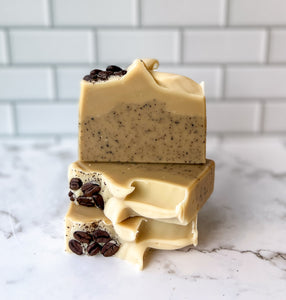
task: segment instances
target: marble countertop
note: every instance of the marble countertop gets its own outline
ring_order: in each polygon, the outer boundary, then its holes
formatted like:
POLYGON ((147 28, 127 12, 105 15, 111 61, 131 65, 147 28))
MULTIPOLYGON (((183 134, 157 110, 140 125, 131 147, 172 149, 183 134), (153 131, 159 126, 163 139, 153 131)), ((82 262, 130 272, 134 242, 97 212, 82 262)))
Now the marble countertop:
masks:
POLYGON ((57 143, 53 140, 29 141, 1 141, 0 183, 1 189, 0 212, 0 281, 1 299, 177 299, 286 299, 286 138, 242 138, 208 139, 207 157, 216 161, 216 172, 215 191, 198 215, 199 245, 175 251, 154 251, 148 257, 145 271, 139 271, 127 263, 115 258, 95 257, 82 257, 64 253, 64 216, 69 204, 68 197, 67 168, 69 163, 76 160, 76 140, 71 139, 57 143))

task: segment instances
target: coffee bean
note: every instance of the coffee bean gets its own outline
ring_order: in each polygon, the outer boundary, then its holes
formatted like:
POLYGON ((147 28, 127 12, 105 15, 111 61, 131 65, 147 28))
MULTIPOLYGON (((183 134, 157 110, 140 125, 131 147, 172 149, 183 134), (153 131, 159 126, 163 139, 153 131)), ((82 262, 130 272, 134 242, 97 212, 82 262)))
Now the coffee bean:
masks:
POLYGON ((90 76, 89 75, 85 75, 83 78, 83 80, 91 82, 90 81, 92 80, 90 76))
POLYGON ((102 71, 98 73, 97 76, 100 80, 107 80, 113 73, 109 71, 102 71))
POLYGON ((70 189, 74 190, 78 190, 82 185, 83 184, 80 178, 72 178, 70 182, 70 189))
POLYGON ((94 256, 95 255, 101 250, 101 246, 97 243, 95 242, 91 244, 87 247, 87 252, 90 256, 94 256))
POLYGON ((75 200, 74 195, 74 193, 70 191, 68 194, 69 197, 71 201, 74 201, 75 200))
POLYGON ((117 76, 123 76, 128 72, 126 70, 122 70, 118 72, 114 72, 114 75, 117 76))
POLYGON ((110 241, 111 239, 109 234, 108 233, 108 232, 98 229, 99 230, 97 230, 93 233, 93 237, 96 242, 99 243, 106 243, 110 241))
POLYGON ((119 246, 113 241, 109 241, 111 242, 106 243, 101 250, 101 254, 106 257, 112 256, 119 250, 119 246))
POLYGON ((92 198, 80 196, 80 197, 77 198, 78 203, 83 206, 91 207, 95 206, 94 202, 93 202, 92 198))
POLYGON ((115 65, 109 65, 106 69, 106 71, 117 72, 121 71, 122 69, 119 67, 115 65))
POLYGON ((92 183, 85 183, 81 188, 81 189, 84 194, 84 196, 88 197, 92 197, 93 195, 98 193, 101 189, 99 185, 92 183))
POLYGON ((102 70, 98 69, 93 69, 90 73, 90 75, 91 77, 96 75, 100 72, 102 72, 102 70))
POLYGON ((82 243, 86 243, 89 244, 91 242, 93 238, 92 237, 89 233, 82 231, 75 231, 73 235, 76 240, 82 243))
POLYGON ((73 252, 78 255, 82 255, 83 254, 83 250, 80 242, 79 242, 75 240, 70 240, 69 243, 69 247, 71 250, 73 252))
POLYGON ((93 199, 95 203, 95 205, 99 208, 103 210, 104 208, 104 201, 101 195, 99 194, 95 194, 97 195, 93 195, 93 199))

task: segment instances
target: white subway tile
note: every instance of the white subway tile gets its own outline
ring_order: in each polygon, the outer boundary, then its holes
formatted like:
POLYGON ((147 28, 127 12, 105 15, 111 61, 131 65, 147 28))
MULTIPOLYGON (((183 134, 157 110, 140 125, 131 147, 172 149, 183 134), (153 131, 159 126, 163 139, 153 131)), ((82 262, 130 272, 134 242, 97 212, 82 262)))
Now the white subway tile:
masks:
POLYGON ((285 12, 286 12, 286 0, 232 0, 228 2, 230 6, 229 11, 229 19, 231 25, 281 25, 286 24, 285 12))
POLYGON ((0 104, 0 134, 7 134, 9 135, 13 133, 14 132, 13 123, 13 115, 11 106, 8 104, 0 104))
POLYGON ((205 89, 206 97, 218 98, 221 96, 222 74, 221 69, 217 67, 196 67, 176 66, 160 66, 158 71, 173 73, 182 75, 190 78, 199 83, 203 81, 205 82, 205 89))
POLYGON ((100 30, 98 33, 98 45, 99 61, 106 63, 122 63, 131 62, 136 58, 155 57, 161 62, 179 62, 179 33, 174 30, 109 30, 100 30))
POLYGON ((92 62, 94 56, 93 33, 87 30, 21 30, 11 31, 12 58, 13 62, 18 63, 79 63, 92 62))
POLYGON ((259 103, 249 103, 245 102, 229 103, 207 103, 207 129, 209 133, 216 132, 228 133, 235 132, 243 133, 246 132, 256 132, 259 130, 260 112, 260 108, 259 103))
POLYGON ((286 74, 286 68, 280 67, 272 67, 263 66, 259 67, 231 67, 227 68, 226 73, 226 97, 237 97, 242 98, 255 97, 259 97, 263 98, 268 97, 286 97, 286 86, 285 82, 286 74))
POLYGON ((48 25, 48 5, 47 0, 0 0, 0 25, 8 26, 31 25, 48 25))
POLYGON ((267 132, 285 132, 286 130, 286 100, 284 103, 280 102, 274 103, 276 102, 266 103, 265 106, 264 130, 267 132))
POLYGON ((84 68, 80 67, 76 68, 68 67, 60 67, 62 68, 58 68, 57 73, 58 84, 59 98, 62 99, 78 99, 80 94, 80 83, 81 79, 91 71, 91 68, 89 67, 84 68))
MULTIPOLYGON (((270 62, 285 62, 286 60, 286 30, 275 30, 271 33, 271 37, 270 54, 270 62)), ((286 13, 285 11, 285 15, 286 17, 286 13)))
POLYGON ((136 1, 132 0, 103 0, 80 0, 82 1, 74 0, 69 0, 68 2, 65 0, 53 0, 54 11, 54 15, 55 25, 105 25, 109 26, 116 25, 131 25, 135 24, 136 20, 136 8, 135 10, 136 1), (67 3, 69 8, 67 10, 67 3))
POLYGON ((183 25, 219 25, 223 23, 224 5, 224 0, 199 0, 201 1, 193 0, 143 0, 142 3, 142 21, 143 25, 176 25, 174 26, 183 25))
POLYGON ((264 30, 231 30, 187 30, 184 34, 184 62, 210 62, 214 63, 221 62, 219 63, 230 62, 262 62, 264 58, 264 48, 266 36, 264 30))
POLYGON ((7 100, 24 100, 38 99, 52 99, 54 95, 53 90, 53 82, 52 73, 49 68, 19 68, 13 67, 9 68, 0 68, 0 99, 7 100))
POLYGON ((18 126, 18 130, 20 134, 58 134, 75 133, 77 132, 78 114, 78 108, 77 104, 44 104, 40 105, 34 104, 21 104, 17 106, 18 126))
POLYGON ((7 61, 7 48, 5 34, 3 31, 0 31, 0 64, 8 62, 7 61))

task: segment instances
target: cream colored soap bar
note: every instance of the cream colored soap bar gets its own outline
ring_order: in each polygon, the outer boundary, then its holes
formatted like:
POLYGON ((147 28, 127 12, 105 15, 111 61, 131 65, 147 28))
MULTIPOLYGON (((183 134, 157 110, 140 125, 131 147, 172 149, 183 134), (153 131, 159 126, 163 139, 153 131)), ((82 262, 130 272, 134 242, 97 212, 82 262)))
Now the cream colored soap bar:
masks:
POLYGON ((206 129, 205 95, 203 86, 184 76, 159 72, 154 70, 158 65, 158 61, 151 59, 141 60, 137 59, 128 67, 127 72, 124 76, 111 76, 108 80, 95 82, 82 80, 79 110, 79 160, 95 162, 135 162, 158 163, 189 163, 196 164, 205 163, 206 129))
POLYGON ((115 256, 134 264, 141 270, 145 264, 143 260, 146 250, 150 248, 167 250, 178 249, 192 244, 196 246, 198 237, 197 228, 197 216, 186 226, 164 223, 154 220, 138 217, 130 218, 119 224, 113 227, 110 221, 106 218, 101 210, 97 208, 89 208, 76 205, 72 203, 67 214, 65 219, 66 229, 66 251, 75 253, 79 255, 85 254, 91 256, 99 255, 108 256, 115 256))
POLYGON ((100 194, 104 202, 104 214, 115 224, 119 223, 131 216, 141 216, 158 220, 164 222, 185 225, 191 221, 212 193, 214 185, 214 172, 215 166, 213 160, 207 160, 206 164, 200 165, 178 164, 138 164, 116 163, 91 163, 78 161, 70 165, 69 170, 69 178, 70 182, 78 180, 80 183, 74 190, 70 189, 71 200, 77 204, 81 203, 82 197, 93 202, 91 193, 86 198, 83 192, 84 184, 88 183, 99 186, 100 194))

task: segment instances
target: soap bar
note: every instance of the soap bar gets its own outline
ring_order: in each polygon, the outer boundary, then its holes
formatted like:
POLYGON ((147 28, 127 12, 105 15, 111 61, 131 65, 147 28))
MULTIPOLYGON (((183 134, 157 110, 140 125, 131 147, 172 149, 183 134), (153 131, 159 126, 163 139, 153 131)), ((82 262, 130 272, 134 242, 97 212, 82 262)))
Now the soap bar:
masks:
MULTIPOLYGON (((88 75, 81 82, 81 92, 79 108, 79 160, 95 162, 125 162, 158 163, 190 163, 195 164, 206 163, 206 115, 204 90, 203 86, 184 76, 160 72, 154 70, 159 64, 157 60, 151 59, 137 59, 128 68, 126 73, 116 76, 104 77, 104 80, 99 80, 97 76, 95 81, 88 75)), ((91 72, 96 73, 98 69, 91 72)))
POLYGON ((104 210, 104 214, 115 224, 119 223, 131 216, 141 216, 147 218, 151 218, 163 222, 185 225, 191 221, 212 193, 214 185, 214 173, 215 165, 212 160, 207 160, 205 164, 201 165, 179 164, 147 164, 125 163, 93 163, 78 161, 70 165, 69 169, 70 193, 70 198, 74 203, 92 207, 98 207, 104 210), (99 194, 104 203, 98 206, 95 201, 99 194), (92 186, 89 191, 86 186, 92 186), (86 202, 81 202, 83 198, 86 202))
POLYGON ((197 215, 188 225, 184 226, 173 224, 168 224, 153 220, 140 217, 133 217, 113 226, 110 220, 107 219, 100 208, 79 206, 72 202, 65 218, 66 234, 66 251, 81 255, 85 254, 90 256, 101 255, 108 257, 113 256, 118 257, 131 263, 142 269, 144 265, 144 253, 150 248, 166 250, 178 249, 192 244, 197 245, 198 232, 197 231, 197 215))

